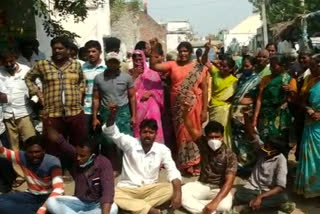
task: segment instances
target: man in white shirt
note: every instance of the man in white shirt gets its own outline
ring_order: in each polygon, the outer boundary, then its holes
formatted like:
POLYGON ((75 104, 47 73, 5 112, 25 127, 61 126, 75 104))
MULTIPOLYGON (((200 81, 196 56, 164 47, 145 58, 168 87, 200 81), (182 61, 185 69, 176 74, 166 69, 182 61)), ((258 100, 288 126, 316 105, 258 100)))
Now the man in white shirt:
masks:
POLYGON ((116 145, 124 152, 123 161, 122 172, 115 191, 115 202, 121 209, 129 211, 135 214, 160 214, 161 210, 156 208, 171 199, 171 209, 178 209, 181 205, 181 175, 172 159, 170 150, 164 145, 156 142, 154 142, 157 132, 157 122, 153 119, 148 119, 141 122, 140 127, 140 139, 137 139, 131 136, 120 133, 118 128, 114 123, 118 108, 116 105, 109 106, 111 115, 102 129, 104 134, 111 138, 116 145), (173 184, 167 183, 158 183, 159 173, 162 165, 168 172, 168 180, 173 184))
POLYGON ((7 50, 2 53, 2 59, 3 65, 0 69, 0 102, 3 106, 3 115, 4 121, 8 134, 12 149, 16 151, 19 150, 19 141, 21 138, 23 142, 29 138, 36 135, 31 118, 32 109, 29 100, 28 89, 24 79, 26 74, 29 70, 29 67, 20 64, 16 62, 17 56, 13 51, 7 50))

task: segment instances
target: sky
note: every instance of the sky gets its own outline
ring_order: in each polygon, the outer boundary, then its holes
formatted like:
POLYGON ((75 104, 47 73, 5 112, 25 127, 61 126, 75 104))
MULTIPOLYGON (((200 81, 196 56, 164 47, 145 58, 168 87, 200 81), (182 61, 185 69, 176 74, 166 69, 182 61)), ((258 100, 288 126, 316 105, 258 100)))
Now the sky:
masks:
POLYGON ((230 29, 235 26, 243 20, 252 13, 253 9, 251 4, 246 0, 148 0, 148 13, 157 21, 165 22, 172 20, 188 20, 191 24, 193 28, 194 32, 202 36, 205 36, 209 34, 216 33, 223 29, 230 29))

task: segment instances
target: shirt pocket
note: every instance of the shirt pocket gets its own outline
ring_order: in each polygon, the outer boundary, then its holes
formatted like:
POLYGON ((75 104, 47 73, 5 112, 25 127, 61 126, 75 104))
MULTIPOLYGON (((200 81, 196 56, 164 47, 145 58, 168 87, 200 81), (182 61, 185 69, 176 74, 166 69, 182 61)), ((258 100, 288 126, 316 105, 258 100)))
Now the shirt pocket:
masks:
POLYGON ((117 81, 116 84, 116 90, 118 91, 118 95, 123 94, 127 89, 127 83, 123 81, 117 81))
POLYGON ((66 73, 65 71, 65 75, 67 75, 65 77, 66 81, 72 84, 73 85, 78 85, 79 81, 79 72, 76 70, 72 69, 68 69, 66 73))
POLYGON ((45 80, 49 82, 55 81, 59 80, 59 75, 58 71, 49 71, 45 72, 45 80))
POLYGON ((101 185, 101 181, 100 177, 96 177, 89 179, 91 180, 91 184, 92 194, 96 195, 97 196, 101 195, 102 190, 100 189, 102 188, 101 185))

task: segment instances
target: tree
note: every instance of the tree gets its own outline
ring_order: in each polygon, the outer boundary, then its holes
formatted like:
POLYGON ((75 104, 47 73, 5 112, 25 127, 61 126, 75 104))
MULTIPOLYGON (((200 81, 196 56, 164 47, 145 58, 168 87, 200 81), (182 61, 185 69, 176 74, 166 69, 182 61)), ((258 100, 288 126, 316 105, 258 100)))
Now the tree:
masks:
MULTIPOLYGON (((268 24, 274 24, 291 20, 300 15, 305 13, 309 13, 315 11, 320 10, 320 0, 305 0, 305 5, 304 9, 301 5, 301 0, 266 0, 266 6, 267 18, 268 24)), ((314 19, 312 20, 308 20, 308 31, 310 35, 320 30, 320 26, 319 22, 314 19)), ((260 4, 261 6, 261 0, 249 0, 253 5, 256 11, 261 11, 260 4)))

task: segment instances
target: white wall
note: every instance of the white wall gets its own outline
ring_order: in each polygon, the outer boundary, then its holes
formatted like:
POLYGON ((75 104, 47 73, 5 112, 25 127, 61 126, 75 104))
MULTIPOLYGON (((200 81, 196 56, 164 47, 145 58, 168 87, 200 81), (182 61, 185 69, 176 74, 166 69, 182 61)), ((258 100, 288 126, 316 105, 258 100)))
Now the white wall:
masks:
POLYGON ((225 34, 224 39, 224 46, 226 51, 233 39, 234 38, 236 38, 240 46, 248 46, 250 42, 255 36, 257 34, 235 34, 229 33, 231 34, 225 34))
POLYGON ((167 30, 168 32, 181 31, 190 31, 191 29, 190 23, 186 21, 183 21, 179 22, 168 22, 167 25, 167 30))
POLYGON ((174 51, 176 51, 177 47, 178 46, 180 42, 185 41, 186 41, 187 35, 185 34, 167 34, 167 52, 174 51))
MULTIPOLYGON (((110 12, 109 1, 105 0, 104 5, 97 8, 89 9, 87 18, 83 22, 75 23, 72 15, 68 19, 61 22, 62 26, 67 30, 78 34, 81 38, 76 38, 76 42, 79 47, 81 47, 89 40, 98 40, 103 46, 103 37, 109 36, 111 34, 110 19, 110 12)), ((50 39, 44 31, 42 25, 43 21, 40 17, 35 17, 36 23, 36 31, 37 38, 40 43, 40 50, 45 53, 47 57, 51 56, 50 39)))

